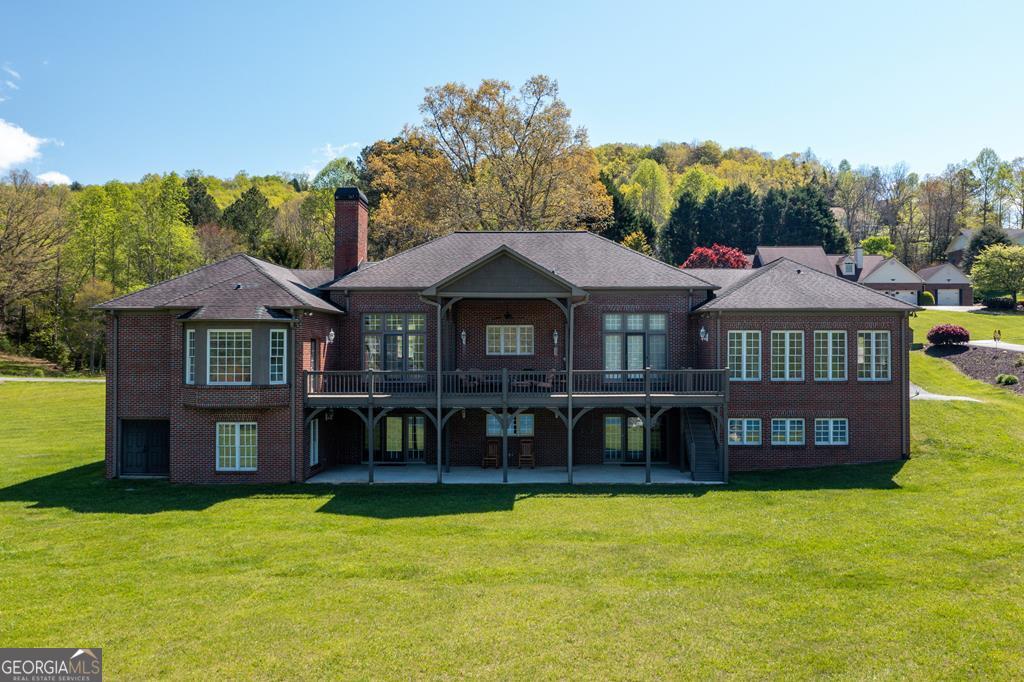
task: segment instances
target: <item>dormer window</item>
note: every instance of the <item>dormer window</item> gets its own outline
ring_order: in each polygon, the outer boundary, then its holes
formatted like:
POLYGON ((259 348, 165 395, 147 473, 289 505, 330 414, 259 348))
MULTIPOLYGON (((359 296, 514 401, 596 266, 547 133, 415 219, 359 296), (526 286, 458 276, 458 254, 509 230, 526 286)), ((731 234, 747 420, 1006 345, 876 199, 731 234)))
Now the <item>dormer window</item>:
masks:
POLYGON ((848 261, 844 261, 843 268, 843 274, 847 276, 852 276, 856 274, 856 269, 854 261, 846 260, 848 261))

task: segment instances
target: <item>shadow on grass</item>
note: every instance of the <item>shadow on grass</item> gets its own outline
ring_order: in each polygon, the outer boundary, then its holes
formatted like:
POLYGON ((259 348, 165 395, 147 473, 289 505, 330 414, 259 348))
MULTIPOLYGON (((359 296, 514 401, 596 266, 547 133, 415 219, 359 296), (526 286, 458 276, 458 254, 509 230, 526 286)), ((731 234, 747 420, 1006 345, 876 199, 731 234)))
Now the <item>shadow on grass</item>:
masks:
POLYGON ((133 514, 145 515, 171 511, 203 511, 221 502, 249 498, 308 498, 328 496, 327 501, 316 511, 323 513, 384 519, 408 518, 511 511, 517 501, 533 497, 655 497, 692 498, 733 492, 886 489, 900 488, 894 480, 904 462, 891 462, 812 469, 735 474, 727 486, 687 485, 475 485, 343 485, 176 485, 164 481, 106 480, 102 461, 16 483, 0 490, 0 502, 21 502, 32 508, 61 508, 80 513, 133 514))
POLYGON ((961 345, 945 344, 943 345, 932 345, 925 349, 924 353, 930 357, 941 358, 953 357, 970 351, 972 347, 967 345, 961 345))

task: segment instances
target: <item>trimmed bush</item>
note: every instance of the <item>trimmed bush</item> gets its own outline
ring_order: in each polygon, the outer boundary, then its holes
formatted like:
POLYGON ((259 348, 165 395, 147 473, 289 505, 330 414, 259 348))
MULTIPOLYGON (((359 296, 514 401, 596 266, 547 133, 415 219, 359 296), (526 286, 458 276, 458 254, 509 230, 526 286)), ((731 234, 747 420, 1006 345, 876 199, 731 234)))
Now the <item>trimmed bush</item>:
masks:
POLYGON ((982 302, 986 308, 1001 310, 1014 310, 1014 303, 1012 297, 1006 296, 999 296, 995 297, 985 297, 982 302))
POLYGON ((919 294, 919 305, 924 306, 928 306, 935 305, 935 298, 933 294, 928 291, 920 291, 919 294))
POLYGON ((1014 362, 1014 367, 1019 368, 1024 367, 1024 355, 1019 355, 1014 362))
POLYGON ((964 328, 958 325, 946 324, 941 324, 933 327, 927 334, 927 338, 930 343, 934 345, 960 345, 968 343, 970 339, 969 332, 964 328))
POLYGON ((1014 375, 1008 374, 999 374, 996 378, 996 383, 1002 385, 1008 386, 1015 385, 1019 383, 1018 377, 1014 375))

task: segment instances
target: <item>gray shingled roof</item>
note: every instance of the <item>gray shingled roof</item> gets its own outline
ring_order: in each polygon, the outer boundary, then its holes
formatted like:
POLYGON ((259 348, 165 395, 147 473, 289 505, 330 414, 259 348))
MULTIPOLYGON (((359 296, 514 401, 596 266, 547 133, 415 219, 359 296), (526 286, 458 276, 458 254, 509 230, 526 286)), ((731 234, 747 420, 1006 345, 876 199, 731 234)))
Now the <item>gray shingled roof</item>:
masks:
POLYGON ((701 306, 700 310, 774 311, 789 310, 878 310, 913 311, 919 308, 859 284, 808 267, 804 264, 783 258, 754 271, 753 275, 739 280, 734 284, 719 291, 715 298, 701 306))
POLYGON ((759 246, 756 251, 755 256, 760 261, 761 265, 765 266, 781 258, 785 258, 804 265, 824 273, 835 274, 835 265, 832 259, 827 255, 821 246, 759 246))
POLYGON ((254 319, 273 319, 278 316, 272 310, 280 308, 297 308, 339 312, 337 308, 318 296, 309 282, 329 282, 331 273, 327 271, 293 271, 243 254, 239 254, 147 288, 100 304, 97 308, 110 310, 125 309, 198 309, 189 316, 193 319, 249 320, 254 319))
POLYGON ((704 281, 708 282, 724 289, 733 285, 742 280, 755 274, 758 270, 749 268, 743 269, 717 268, 686 268, 682 270, 704 281))
POLYGON ((504 245, 545 269, 582 289, 621 288, 677 288, 710 289, 712 285, 677 268, 638 253, 615 242, 586 231, 547 231, 543 232, 456 232, 437 239, 351 273, 330 285, 330 289, 424 289, 442 280, 504 245))

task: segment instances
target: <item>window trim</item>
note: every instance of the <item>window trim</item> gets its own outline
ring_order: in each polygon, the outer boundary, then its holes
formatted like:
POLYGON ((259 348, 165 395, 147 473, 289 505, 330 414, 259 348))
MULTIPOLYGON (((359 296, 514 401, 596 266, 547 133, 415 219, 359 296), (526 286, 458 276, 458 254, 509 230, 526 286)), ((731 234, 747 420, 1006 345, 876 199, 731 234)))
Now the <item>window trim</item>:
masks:
MULTIPOLYGON (((517 415, 508 414, 514 419, 509 423, 510 430, 506 436, 510 438, 535 438, 535 415, 531 412, 525 412, 517 415), (522 433, 520 425, 520 419, 526 416, 530 417, 530 432, 527 434, 522 433)), ((487 438, 502 438, 500 421, 497 424, 497 433, 492 432, 490 427, 492 419, 498 420, 498 415, 490 414, 486 414, 485 431, 487 438)))
POLYGON ((727 424, 727 440, 729 447, 757 447, 763 444, 763 426, 761 418, 739 417, 737 418, 729 418, 727 424), (749 442, 744 438, 750 430, 748 427, 752 423, 756 423, 757 427, 757 442, 749 442), (731 440, 733 422, 740 422, 740 440, 735 442, 731 440))
POLYGON ((220 472, 254 472, 258 470, 258 422, 221 422, 219 421, 215 423, 215 471, 220 472), (234 460, 235 466, 231 467, 222 467, 220 463, 221 458, 219 433, 221 425, 234 426, 234 460), (254 445, 256 452, 256 464, 252 467, 243 467, 239 466, 241 459, 241 426, 253 426, 255 430, 254 433, 254 445))
POLYGON ((319 465, 319 418, 315 418, 310 421, 310 466, 314 467, 319 465))
POLYGON ((738 382, 760 382, 762 378, 763 350, 763 345, 762 334, 760 330, 747 329, 727 330, 726 343, 727 371, 729 374, 729 381, 738 382), (740 348, 741 367, 740 368, 741 376, 737 377, 733 377, 731 368, 729 366, 729 340, 733 334, 741 334, 742 342, 740 348), (756 334, 758 341, 758 348, 756 368, 756 376, 749 377, 745 376, 747 368, 747 340, 751 334, 756 334))
POLYGON ((268 345, 268 383, 271 385, 282 385, 287 384, 289 375, 287 358, 288 352, 288 338, 286 329, 273 328, 269 330, 268 345), (281 335, 282 339, 281 352, 280 358, 282 378, 277 380, 274 379, 274 339, 275 335, 281 335))
POLYGON ((185 344, 185 385, 195 385, 196 381, 196 328, 186 329, 185 344))
POLYGON ((822 330, 814 330, 814 336, 812 340, 814 343, 814 380, 818 382, 844 382, 849 380, 849 335, 847 330, 837 329, 824 329, 822 330), (818 333, 828 334, 827 359, 828 377, 817 377, 817 351, 816 338, 818 333), (832 376, 832 360, 833 348, 840 347, 843 349, 843 378, 837 378, 832 376), (839 346, 834 346, 832 342, 832 334, 843 334, 843 343, 839 346))
POLYGON ((783 447, 800 447, 806 445, 806 420, 802 418, 783 417, 785 418, 772 418, 771 423, 771 445, 783 447), (776 442, 775 437, 775 426, 776 422, 786 422, 786 428, 787 442, 776 442), (789 442, 788 438, 791 430, 790 424, 794 422, 800 422, 801 426, 801 440, 798 442, 789 442))
MULTIPOLYGON (((601 357, 602 369, 606 371, 633 374, 643 370, 627 369, 629 362, 627 336, 634 335, 643 337, 643 368, 666 369, 669 365, 669 312, 656 310, 643 312, 611 311, 601 313, 601 357), (618 357, 619 368, 608 367, 608 341, 611 336, 619 339, 618 357), (655 337, 662 337, 663 356, 660 361, 661 367, 652 359, 651 340, 655 337), (628 318, 631 314, 643 317, 643 325, 641 329, 628 329, 628 318), (660 318, 663 322, 663 326, 659 328, 653 327, 651 323, 652 318, 660 318), (618 326, 609 326, 610 318, 618 318, 618 326)), ((608 375, 609 379, 618 380, 620 375, 608 375)))
POLYGON ((815 446, 849 446, 849 419, 844 417, 825 417, 823 418, 814 418, 815 446), (835 426, 835 422, 845 422, 845 440, 839 441, 834 440, 835 426), (824 422, 828 422, 829 438, 826 442, 818 440, 818 424, 824 422))
POLYGON ((249 386, 253 385, 253 330, 250 328, 212 328, 207 330, 206 359, 206 384, 214 386, 249 386), (247 333, 249 336, 249 381, 211 381, 211 367, 210 356, 212 345, 210 340, 213 333, 247 333))
MULTIPOLYGON (((892 335, 889 330, 857 330, 857 380, 865 382, 888 382, 892 380, 892 335), (886 367, 886 377, 877 377, 877 353, 872 356, 871 373, 871 377, 860 377, 860 370, 861 363, 860 340, 862 334, 869 334, 873 338, 877 335, 884 334, 887 340, 886 349, 887 360, 886 367)), ((877 344, 873 344, 873 348, 877 348, 877 344)))
POLYGON ((535 355, 536 347, 535 325, 531 324, 486 324, 485 329, 485 355, 492 357, 508 356, 513 357, 527 357, 535 355), (505 333, 506 329, 516 329, 516 342, 514 351, 508 351, 505 347, 505 333), (498 329, 499 350, 494 351, 490 350, 490 333, 492 329, 498 329), (525 329, 529 329, 530 346, 531 350, 523 353, 523 333, 525 329))
POLYGON ((772 330, 769 335, 770 343, 769 379, 774 382, 803 382, 805 378, 806 352, 806 333, 802 330, 772 330), (785 376, 778 378, 774 377, 775 351, 774 339, 777 334, 784 335, 784 346, 783 355, 785 376), (800 341, 800 361, 799 376, 794 376, 790 364, 792 359, 791 350, 791 335, 799 335, 800 341))
POLYGON ((408 312, 371 310, 362 312, 360 318, 360 365, 363 370, 370 370, 367 343, 368 337, 378 337, 379 345, 377 350, 378 368, 374 371, 386 371, 408 373, 425 373, 429 370, 427 337, 429 321, 429 316, 424 312, 408 312), (383 367, 386 362, 387 336, 395 336, 400 338, 401 352, 400 367, 383 367), (409 368, 410 351, 410 338, 419 336, 422 340, 422 369, 413 369, 409 368), (402 317, 402 330, 387 330, 387 318, 392 315, 402 317), (423 320, 422 329, 409 330, 409 320, 411 316, 421 316, 423 320), (380 325, 379 329, 367 329, 368 316, 379 316, 380 325))

